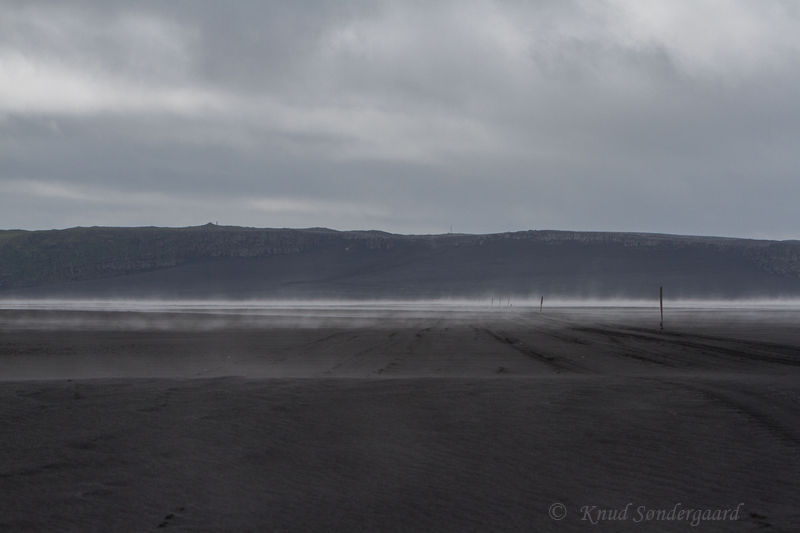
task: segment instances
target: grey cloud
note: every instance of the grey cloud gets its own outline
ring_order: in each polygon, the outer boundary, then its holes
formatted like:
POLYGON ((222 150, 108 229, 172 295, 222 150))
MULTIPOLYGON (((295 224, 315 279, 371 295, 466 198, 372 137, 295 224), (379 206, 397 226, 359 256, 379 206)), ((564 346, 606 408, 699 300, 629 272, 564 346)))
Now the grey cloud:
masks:
POLYGON ((0 226, 61 227, 76 224, 186 224, 217 220, 231 224, 385 229, 395 231, 497 231, 542 228, 654 231, 786 238, 800 235, 800 223, 793 211, 800 198, 796 177, 800 108, 795 96, 800 88, 798 12, 791 4, 732 2, 724 10, 710 2, 322 2, 242 2, 233 7, 215 2, 81 2, 5 2, 0 38, 0 108, 0 226))

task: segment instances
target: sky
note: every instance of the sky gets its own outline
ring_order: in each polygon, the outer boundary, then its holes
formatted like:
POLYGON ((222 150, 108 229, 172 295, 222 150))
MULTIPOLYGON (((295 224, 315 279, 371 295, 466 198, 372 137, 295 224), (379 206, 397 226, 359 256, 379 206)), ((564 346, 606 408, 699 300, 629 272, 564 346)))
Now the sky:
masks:
POLYGON ((374 229, 402 233, 484 233, 536 229, 652 232, 799 240, 800 236, 800 2, 736 0, 346 1, 74 1, 0 0, 0 228, 46 229, 79 226, 185 226, 217 222, 224 225, 374 229))

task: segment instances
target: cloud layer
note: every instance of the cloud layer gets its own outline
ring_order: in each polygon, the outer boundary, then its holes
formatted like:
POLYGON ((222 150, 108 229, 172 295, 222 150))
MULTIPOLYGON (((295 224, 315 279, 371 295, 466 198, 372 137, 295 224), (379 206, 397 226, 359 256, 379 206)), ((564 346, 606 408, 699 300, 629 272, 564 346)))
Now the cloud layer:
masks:
POLYGON ((800 11, 793 2, 650 1, 646 0, 487 2, 242 2, 231 8, 216 2, 4 2, 0 38, 0 227, 42 228, 78 225, 182 225, 208 222, 261 226, 320 226, 412 232, 485 232, 535 228, 649 231, 782 238, 800 238, 798 161, 800 130, 800 11))

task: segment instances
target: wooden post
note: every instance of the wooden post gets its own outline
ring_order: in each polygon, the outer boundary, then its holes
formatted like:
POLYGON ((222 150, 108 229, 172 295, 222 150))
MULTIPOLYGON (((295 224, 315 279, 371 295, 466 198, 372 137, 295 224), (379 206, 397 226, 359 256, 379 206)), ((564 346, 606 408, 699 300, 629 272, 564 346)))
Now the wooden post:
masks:
POLYGON ((540 312, 542 312, 543 304, 543 296, 541 296, 540 303, 540 312))
POLYGON ((663 330, 663 286, 661 286, 660 289, 660 313, 661 317, 660 326, 660 330, 663 330))

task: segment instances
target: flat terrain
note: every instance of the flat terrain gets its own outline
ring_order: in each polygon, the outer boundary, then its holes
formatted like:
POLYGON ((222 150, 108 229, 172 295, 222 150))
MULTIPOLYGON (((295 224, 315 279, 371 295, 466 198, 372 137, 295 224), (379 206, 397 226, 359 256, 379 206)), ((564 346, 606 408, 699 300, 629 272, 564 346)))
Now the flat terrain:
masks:
POLYGON ((58 306, 0 305, 0 492, 0 529, 107 531, 188 530, 318 530, 548 531, 613 530, 791 531, 800 529, 800 316, 798 308, 731 309, 715 308, 668 309, 661 332, 657 308, 546 308, 439 305, 337 305, 58 306), (739 510, 737 521, 648 520, 645 512, 675 508, 739 510), (621 510, 631 503, 626 520, 603 522, 598 510, 621 510), (556 521, 548 513, 553 503, 564 503, 567 517, 556 521), (580 509, 596 506, 587 516, 580 509))

